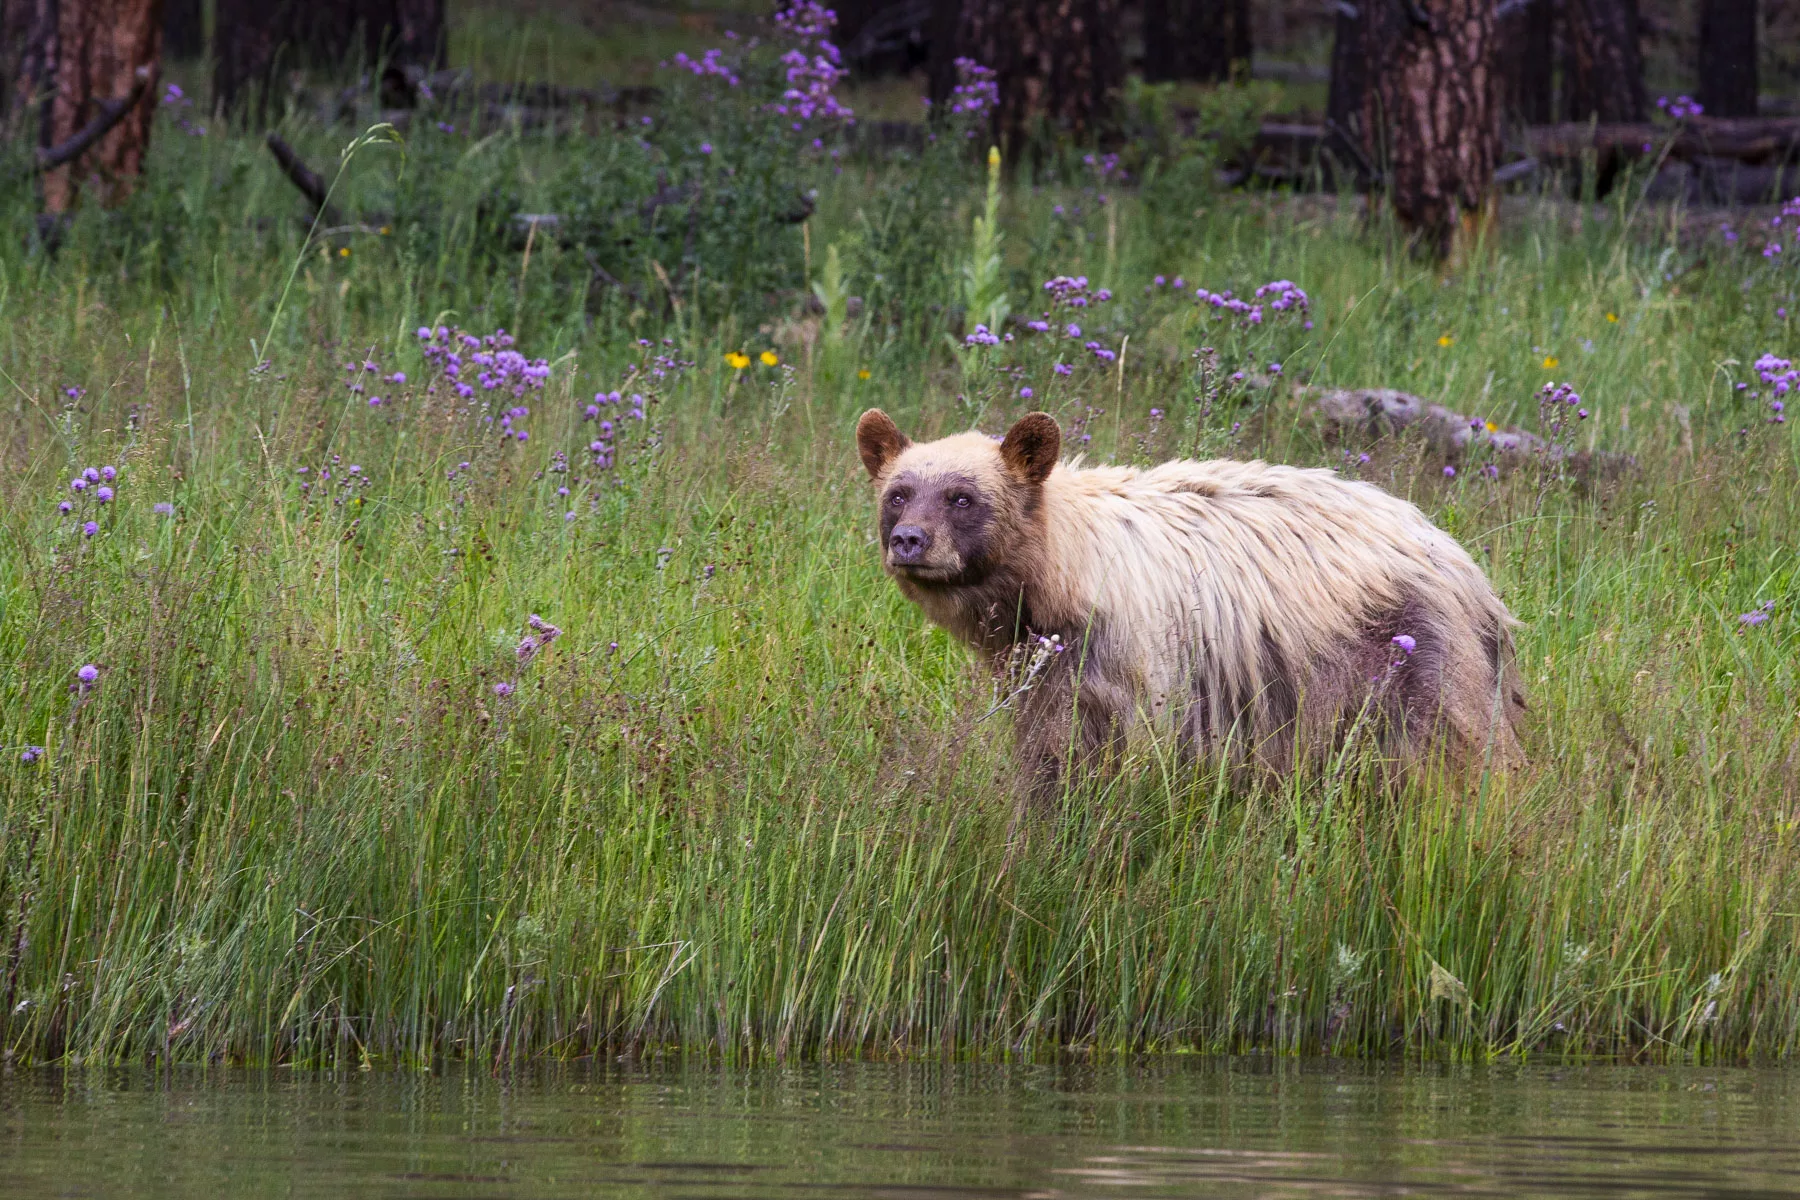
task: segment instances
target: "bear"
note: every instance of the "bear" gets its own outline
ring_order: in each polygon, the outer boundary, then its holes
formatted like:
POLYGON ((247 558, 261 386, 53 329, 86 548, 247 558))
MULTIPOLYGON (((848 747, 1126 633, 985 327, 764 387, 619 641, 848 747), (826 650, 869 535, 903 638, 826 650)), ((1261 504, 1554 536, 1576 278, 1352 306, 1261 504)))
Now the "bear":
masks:
POLYGON ((879 409, 868 410, 856 424, 857 451, 879 494, 879 542, 885 571, 926 616, 1018 679, 1017 747, 1028 793, 1043 797, 1115 757, 1133 728, 1158 728, 1173 734, 1183 752, 1281 779, 1307 760, 1319 765, 1361 728, 1387 762, 1410 770, 1434 755, 1480 769, 1519 765, 1525 699, 1514 663, 1513 618, 1471 555, 1412 504, 1370 483, 1347 479, 1331 470, 1232 460, 1173 460, 1147 469, 1061 460, 1061 432, 1053 417, 1037 411, 1020 418, 1001 439, 971 431, 916 445, 879 409))

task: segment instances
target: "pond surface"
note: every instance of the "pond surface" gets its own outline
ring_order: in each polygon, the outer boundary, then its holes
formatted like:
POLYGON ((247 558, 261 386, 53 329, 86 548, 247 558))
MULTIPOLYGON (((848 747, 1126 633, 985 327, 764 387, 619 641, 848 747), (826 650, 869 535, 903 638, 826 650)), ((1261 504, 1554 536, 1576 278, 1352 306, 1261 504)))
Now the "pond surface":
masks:
POLYGON ((981 1200, 988 1197, 1592 1196, 1757 1197, 1800 1194, 1800 1072, 1732 1068, 1570 1067, 1410 1068, 1352 1063, 1172 1058, 1097 1065, 843 1065, 734 1069, 699 1063, 542 1068, 497 1075, 463 1067, 432 1075, 387 1073, 14 1071, 0 1075, 0 1196, 15 1200, 43 1197, 837 1197, 981 1200))

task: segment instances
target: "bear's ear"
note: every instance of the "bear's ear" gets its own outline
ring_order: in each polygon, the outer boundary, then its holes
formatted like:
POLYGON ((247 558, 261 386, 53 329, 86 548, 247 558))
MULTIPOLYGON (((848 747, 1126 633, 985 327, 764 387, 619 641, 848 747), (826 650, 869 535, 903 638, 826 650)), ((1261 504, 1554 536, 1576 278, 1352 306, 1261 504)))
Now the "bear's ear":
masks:
POLYGON ((871 478, 879 478, 889 463, 912 444, 890 417, 880 409, 869 409, 859 419, 856 433, 858 449, 862 461, 871 478))
POLYGON ((1023 417, 1011 427, 1000 447, 1000 453, 1006 465, 1029 484, 1039 484, 1048 476, 1058 460, 1061 440, 1060 429, 1052 417, 1042 412, 1034 412, 1023 417))

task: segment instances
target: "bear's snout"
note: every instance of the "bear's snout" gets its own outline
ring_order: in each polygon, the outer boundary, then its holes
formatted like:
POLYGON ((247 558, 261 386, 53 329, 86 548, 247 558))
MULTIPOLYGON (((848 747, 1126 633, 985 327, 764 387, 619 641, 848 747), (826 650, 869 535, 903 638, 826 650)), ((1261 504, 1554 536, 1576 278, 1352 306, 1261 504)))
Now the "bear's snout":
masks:
POLYGON ((922 561, 932 542, 931 534, 919 525, 896 525, 889 537, 890 560, 897 565, 917 564, 922 561))

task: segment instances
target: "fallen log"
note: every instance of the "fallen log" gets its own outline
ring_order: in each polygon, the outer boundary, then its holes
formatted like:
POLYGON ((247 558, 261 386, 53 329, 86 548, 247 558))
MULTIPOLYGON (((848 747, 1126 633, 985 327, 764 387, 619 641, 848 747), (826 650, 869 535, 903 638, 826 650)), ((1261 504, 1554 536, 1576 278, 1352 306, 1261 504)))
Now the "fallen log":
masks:
MULTIPOLYGON (((1725 204, 1758 202, 1787 185, 1783 164, 1800 164, 1800 117, 1730 118, 1690 118, 1677 127, 1642 124, 1567 123, 1529 127, 1515 149, 1518 158, 1497 168, 1495 182, 1502 186, 1543 170, 1581 170, 1591 161, 1605 191, 1619 171, 1634 162, 1665 156, 1671 163, 1684 164, 1705 177, 1695 197, 1725 204)), ((1378 172, 1352 141, 1325 125, 1272 119, 1262 124, 1249 150, 1224 179, 1232 184, 1252 178, 1303 185, 1316 181, 1323 187, 1335 187, 1338 173, 1353 174, 1361 187, 1378 180, 1378 172)))
POLYGON ((1628 159, 1661 153, 1663 145, 1668 142, 1668 157, 1682 162, 1703 159, 1732 159, 1748 165, 1770 165, 1800 160, 1800 117, 1716 118, 1688 118, 1677 129, 1649 124, 1607 124, 1567 123, 1530 127, 1525 131, 1525 152, 1542 160, 1573 162, 1588 154, 1621 156, 1628 159))
POLYGON ((1615 476, 1636 465, 1634 457, 1620 452, 1576 450, 1514 426, 1503 427, 1392 388, 1326 389, 1302 387, 1298 394, 1311 399, 1314 413, 1325 426, 1328 438, 1350 438, 1373 442, 1411 429, 1420 434, 1433 452, 1455 463, 1475 454, 1488 454, 1499 470, 1506 471, 1534 459, 1562 462, 1579 475, 1615 476))

